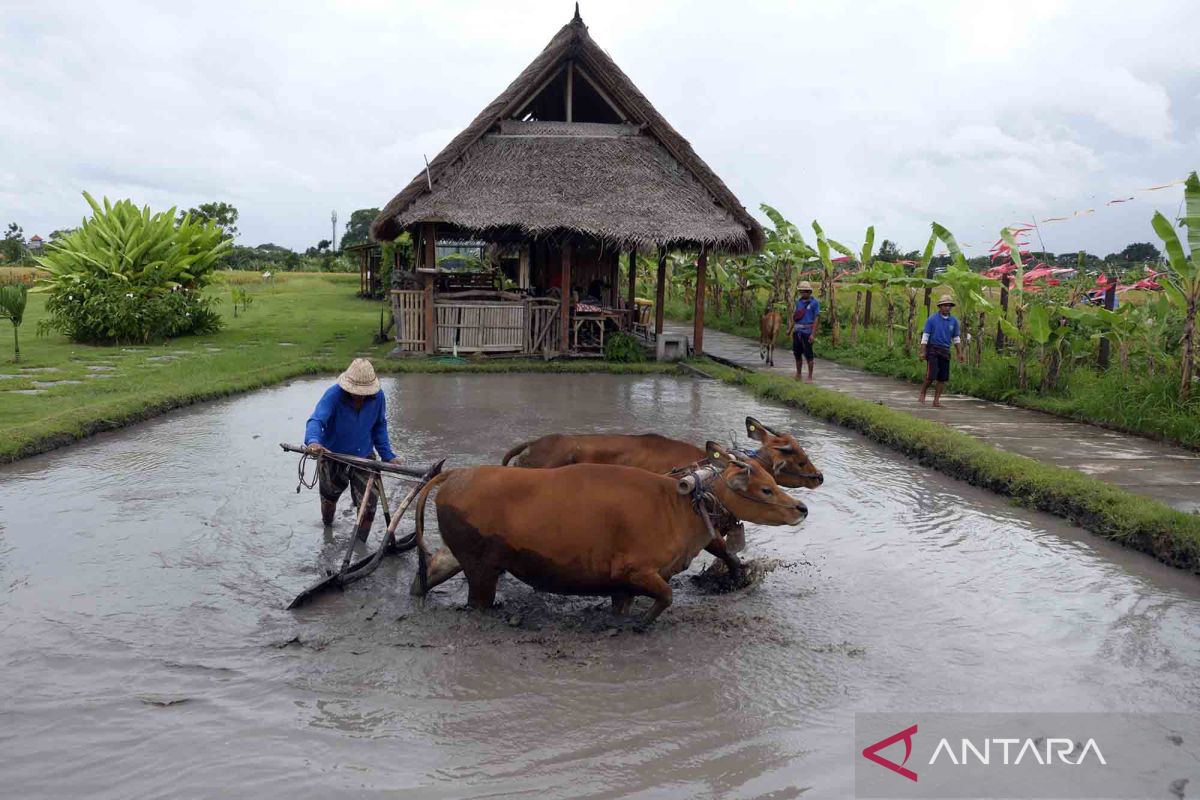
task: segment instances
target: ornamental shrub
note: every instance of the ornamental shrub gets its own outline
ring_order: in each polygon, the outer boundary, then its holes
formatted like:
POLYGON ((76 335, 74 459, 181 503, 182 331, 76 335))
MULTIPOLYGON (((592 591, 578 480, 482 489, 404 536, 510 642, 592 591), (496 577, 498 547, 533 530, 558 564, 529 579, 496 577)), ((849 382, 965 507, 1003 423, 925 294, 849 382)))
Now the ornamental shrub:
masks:
POLYGON ((49 295, 46 305, 49 317, 38 326, 41 331, 56 330, 76 341, 89 343, 144 342, 184 335, 211 333, 220 328, 221 320, 212 308, 214 300, 203 295, 218 259, 232 246, 220 227, 210 221, 194 221, 188 215, 177 223, 174 208, 153 215, 147 206, 139 211, 128 199, 112 204, 105 198, 102 208, 86 191, 84 196, 94 213, 81 227, 52 244, 37 262, 42 273, 38 288, 49 295))

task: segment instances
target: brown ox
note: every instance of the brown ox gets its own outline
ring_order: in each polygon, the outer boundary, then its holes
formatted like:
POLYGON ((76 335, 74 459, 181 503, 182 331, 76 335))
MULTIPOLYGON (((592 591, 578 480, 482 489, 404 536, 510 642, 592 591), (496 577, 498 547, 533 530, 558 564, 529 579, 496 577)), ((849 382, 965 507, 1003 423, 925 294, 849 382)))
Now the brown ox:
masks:
POLYGON ((420 595, 449 576, 435 558, 425 572, 424 507, 428 493, 440 483, 436 504, 441 536, 453 559, 469 581, 468 605, 483 608, 493 605, 498 578, 504 571, 540 591, 577 595, 610 595, 616 613, 627 613, 635 595, 649 596, 655 601, 642 624, 652 622, 673 600, 668 578, 685 569, 714 536, 689 491, 699 479, 708 503, 714 500, 742 519, 765 525, 795 525, 804 519, 807 509, 780 489, 772 477, 757 464, 737 461, 710 442, 707 463, 683 479, 623 466, 581 464, 550 470, 525 470, 486 466, 454 470, 434 478, 417 496, 416 536, 422 564, 413 587, 420 595))
MULTIPOLYGON (((505 454, 501 463, 506 466, 515 459, 515 466, 534 468, 551 468, 580 463, 598 463, 631 466, 653 472, 664 473, 704 458, 705 451, 692 444, 654 434, 629 435, 607 434, 552 434, 516 446, 505 454)), ((783 487, 815 489, 823 483, 823 474, 817 470, 799 443, 790 433, 773 431, 749 415, 745 420, 747 435, 761 445, 754 457, 783 487)))
POLYGON ((773 308, 764 313, 760 318, 760 358, 769 366, 774 366, 773 354, 781 325, 781 314, 773 308))

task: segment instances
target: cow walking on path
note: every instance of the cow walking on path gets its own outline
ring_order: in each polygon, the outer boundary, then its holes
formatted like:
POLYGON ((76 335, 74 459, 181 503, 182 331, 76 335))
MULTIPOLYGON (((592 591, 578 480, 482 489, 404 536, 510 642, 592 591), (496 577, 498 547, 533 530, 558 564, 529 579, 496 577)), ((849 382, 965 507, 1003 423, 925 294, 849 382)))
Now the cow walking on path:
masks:
POLYGON ((760 334, 759 338, 760 350, 760 357, 767 366, 774 366, 773 356, 781 325, 781 315, 776 309, 770 308, 760 318, 760 334))

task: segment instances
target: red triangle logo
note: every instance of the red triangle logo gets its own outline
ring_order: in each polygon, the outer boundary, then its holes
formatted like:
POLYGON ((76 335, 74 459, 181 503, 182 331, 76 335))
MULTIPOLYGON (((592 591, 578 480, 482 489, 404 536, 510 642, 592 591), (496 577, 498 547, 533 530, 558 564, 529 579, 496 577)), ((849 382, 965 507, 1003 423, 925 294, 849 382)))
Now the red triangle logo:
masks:
POLYGON ((918 781, 917 773, 903 766, 907 761, 912 751, 912 736, 919 730, 916 724, 869 746, 861 752, 864 757, 914 782, 918 781), (878 751, 884 749, 901 740, 905 742, 905 754, 902 762, 897 764, 879 755, 878 751))

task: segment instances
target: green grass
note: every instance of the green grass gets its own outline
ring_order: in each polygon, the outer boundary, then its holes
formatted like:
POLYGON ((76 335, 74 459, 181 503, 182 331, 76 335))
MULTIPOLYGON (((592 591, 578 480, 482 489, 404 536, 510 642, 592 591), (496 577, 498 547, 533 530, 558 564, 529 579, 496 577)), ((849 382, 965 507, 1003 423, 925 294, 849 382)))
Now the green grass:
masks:
MULTIPOLYGON (((1122 371, 1115 366, 1104 372, 1064 364, 1059 388, 1051 393, 1017 390, 1015 358, 996 353, 988 341, 981 366, 954 365, 948 391, 1040 411, 1075 420, 1178 444, 1192 450, 1200 450, 1200 392, 1185 406, 1177 402, 1178 372, 1162 370, 1150 375, 1141 362, 1131 362, 1132 370, 1122 371)), ((827 328, 821 332, 816 349, 818 357, 918 384, 925 378, 925 364, 903 350, 904 332, 896 331, 894 350, 886 348, 886 333, 881 324, 861 330, 858 346, 850 346, 848 325, 843 325, 840 346, 832 347, 827 328)), ((708 314, 705 323, 709 328, 758 340, 758 320, 740 322, 723 315, 708 314)), ((667 314, 677 319, 690 319, 691 310, 680 304, 668 304, 667 314)), ((1042 366, 1031 356, 1029 363, 1030 387, 1039 386, 1042 366)), ((785 324, 781 332, 780 347, 788 347, 785 324)), ((924 307, 918 309, 919 324, 924 322, 924 307)), ((876 307, 873 314, 878 316, 883 310, 876 307)))
POLYGON ((697 362, 704 371, 721 380, 863 434, 869 438, 903 453, 928 467, 1014 499, 1017 504, 1058 515, 1097 534, 1152 555, 1168 564, 1200 574, 1200 516, 1180 512, 1154 500, 1139 496, 1073 470, 1054 466, 1001 450, 948 427, 845 394, 770 374, 733 369, 709 360, 697 362))
POLYGON ((356 355, 370 356, 379 372, 527 372, 651 374, 676 371, 671 364, 612 364, 596 360, 547 361, 506 359, 482 362, 448 363, 431 358, 388 359, 392 343, 374 344, 382 303, 356 298, 357 275, 319 274, 279 274, 273 285, 247 285, 254 299, 247 312, 233 319, 227 286, 214 286, 226 326, 216 335, 183 338, 148 346, 91 346, 72 343, 60 335, 36 336, 37 323, 45 317, 44 295, 31 294, 21 333, 21 363, 12 363, 11 324, 0 320, 0 375, 0 397, 0 463, 52 449, 100 431, 113 429, 178 407, 271 385, 297 376, 337 373, 356 355), (36 381, 77 381, 45 388, 43 394, 25 395, 13 390, 34 390, 36 381), (30 367, 54 371, 22 372, 30 367))

